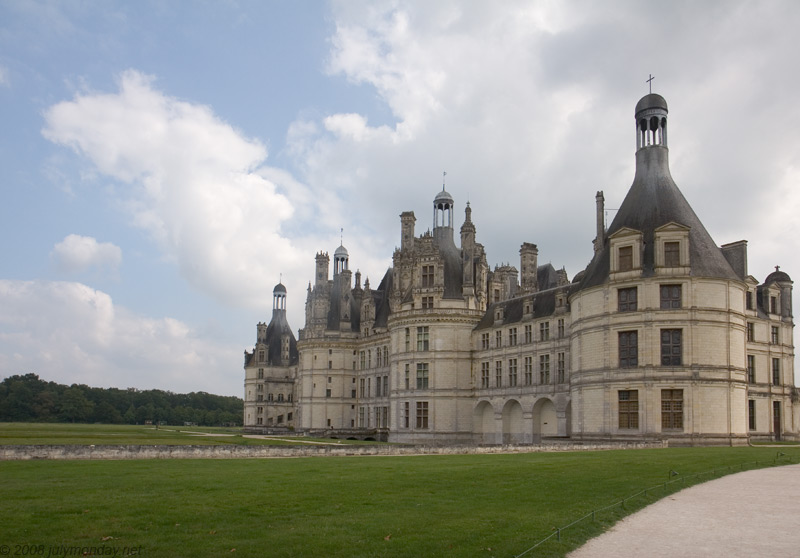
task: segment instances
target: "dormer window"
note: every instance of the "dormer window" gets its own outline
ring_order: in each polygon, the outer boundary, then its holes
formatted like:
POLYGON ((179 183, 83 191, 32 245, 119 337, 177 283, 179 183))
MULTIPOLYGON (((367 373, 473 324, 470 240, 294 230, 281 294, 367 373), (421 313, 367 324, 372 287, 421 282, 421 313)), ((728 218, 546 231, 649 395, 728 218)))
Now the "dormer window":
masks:
POLYGON ((630 278, 636 276, 641 269, 642 263, 641 259, 642 255, 643 239, 642 232, 624 227, 609 237, 611 259, 610 264, 612 279, 621 279, 630 278), (623 276, 614 276, 614 274, 626 274, 623 276))
POLYGON ((633 246, 624 246, 619 248, 618 249, 618 271, 629 271, 633 269, 633 246))
POLYGON ((680 242, 671 241, 664 243, 664 265, 667 267, 676 267, 680 265, 680 242))
POLYGON ((655 234, 655 244, 656 248, 655 263, 659 273, 669 275, 689 273, 689 228, 678 223, 671 222, 656 229, 655 234))

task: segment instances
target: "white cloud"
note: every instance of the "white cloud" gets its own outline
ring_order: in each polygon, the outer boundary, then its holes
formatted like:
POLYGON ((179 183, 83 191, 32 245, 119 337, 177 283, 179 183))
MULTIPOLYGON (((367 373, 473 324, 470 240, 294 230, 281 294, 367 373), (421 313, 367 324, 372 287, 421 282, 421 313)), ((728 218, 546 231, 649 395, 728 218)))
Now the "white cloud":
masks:
POLYGON ((122 260, 122 252, 120 248, 112 243, 106 242, 100 243, 94 238, 74 234, 70 234, 54 246, 51 256, 61 270, 72 273, 84 271, 91 268, 106 268, 112 270, 116 270, 122 260))
MULTIPOLYGON (((290 132, 290 150, 306 173, 304 179, 331 210, 319 217, 333 228, 337 217, 356 208, 358 217, 343 225, 372 242, 373 254, 389 255, 399 236, 399 222, 393 218, 404 209, 416 210, 418 230, 430 227, 430 203, 440 185, 441 171, 448 171, 447 186, 460 211, 469 197, 480 241, 486 245, 490 262, 518 261, 517 249, 523 240, 539 244, 541 261, 566 266, 571 277, 591 259, 594 230, 594 193, 604 189, 608 208, 618 207, 632 180, 634 159, 633 108, 647 90, 647 73, 656 74, 654 89, 670 102, 672 170, 677 183, 719 244, 748 237, 752 272, 762 279, 768 272, 775 221, 761 218, 780 198, 782 207, 800 206, 800 190, 786 187, 786 170, 800 148, 800 142, 791 131, 800 126, 800 109, 793 98, 800 78, 785 72, 800 44, 787 22, 800 22, 800 5, 790 2, 730 5, 716 2, 672 6, 666 11, 657 3, 620 1, 613 6, 559 2, 335 2, 329 73, 374 90, 390 110, 395 122, 370 124, 373 116, 357 107, 315 122, 297 122, 290 132)), ((779 245, 785 261, 800 250, 798 236, 782 236, 779 245)), ((363 263, 360 254, 349 245, 352 265, 363 263)))
POLYGON ((0 87, 10 87, 10 79, 8 74, 8 70, 4 66, 0 66, 0 87))
MULTIPOLYGON (((298 259, 292 242, 282 235, 281 226, 295 214, 291 200, 258 170, 268 154, 260 142, 247 138, 213 114, 210 108, 169 97, 153 87, 153 78, 131 70, 120 75, 118 93, 81 92, 72 100, 56 104, 45 112, 44 136, 54 142, 68 146, 89 159, 100 172, 123 183, 118 191, 135 224, 151 234, 165 254, 177 262, 184 277, 198 288, 225 302, 239 305, 254 304, 266 307, 271 303, 271 291, 263 286, 275 284, 279 271, 290 272, 296 268, 298 259)), ((288 193, 302 194, 301 188, 295 188, 288 193)))
POLYGON ((168 317, 156 319, 139 316, 123 307, 115 306, 110 296, 80 283, 64 282, 0 280, 0 305, 4 310, 0 315, 0 377, 33 372, 47 380, 66 384, 83 383, 93 386, 151 389, 167 389, 180 392, 201 391, 222 394, 239 394, 230 388, 241 384, 241 369, 235 365, 241 358, 241 347, 223 345, 213 339, 202 338, 186 324, 168 317))

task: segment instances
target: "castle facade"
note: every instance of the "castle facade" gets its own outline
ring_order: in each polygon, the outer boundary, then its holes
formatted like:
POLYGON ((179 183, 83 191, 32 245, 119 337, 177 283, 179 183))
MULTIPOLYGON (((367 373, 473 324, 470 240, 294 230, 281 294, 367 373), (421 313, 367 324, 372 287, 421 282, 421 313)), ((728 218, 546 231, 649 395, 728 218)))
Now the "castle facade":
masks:
POLYGON ((296 340, 285 319, 286 288, 276 285, 272 321, 257 326, 257 342, 252 352, 245 351, 245 428, 257 432, 293 430, 331 437, 377 438, 402 443, 441 444, 530 444, 549 438, 580 440, 668 439, 671 444, 745 444, 752 439, 798 438, 800 406, 794 380, 792 280, 777 268, 761 282, 748 273, 746 240, 717 246, 674 182, 669 171, 667 135, 668 107, 662 96, 649 93, 635 106, 636 170, 633 183, 609 228, 605 229, 603 192, 596 194, 597 224, 591 263, 570 280, 565 270, 538 264, 538 246, 525 242, 520 247, 520 269, 507 265, 490 268, 467 203, 456 246, 454 199, 443 189, 433 199, 433 230, 416 237, 414 212, 400 214, 400 247, 394 251, 392 265, 375 289, 350 270, 348 251, 342 245, 334 252, 332 277, 328 253, 317 253, 314 281, 308 287, 304 325, 296 340))

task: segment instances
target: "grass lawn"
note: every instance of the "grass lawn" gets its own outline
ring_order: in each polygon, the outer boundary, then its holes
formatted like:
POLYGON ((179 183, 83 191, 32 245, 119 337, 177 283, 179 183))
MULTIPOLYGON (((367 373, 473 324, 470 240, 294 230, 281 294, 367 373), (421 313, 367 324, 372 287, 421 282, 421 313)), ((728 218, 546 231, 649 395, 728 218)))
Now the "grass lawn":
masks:
MULTIPOLYGON (((1 543, 12 546, 19 544, 140 547, 144 556, 215 556, 235 554, 241 556, 386 556, 397 557, 446 556, 516 556, 552 532, 554 527, 567 525, 582 516, 649 487, 665 483, 672 470, 683 476, 758 460, 772 463, 777 454, 776 448, 675 448, 671 449, 494 455, 226 460, 72 461, 0 462, 0 517, 4 517, 1 543)), ((615 519, 667 493, 660 489, 629 501, 627 508, 599 513, 595 522, 587 521, 564 532, 561 542, 551 541, 525 556, 560 556, 600 532, 615 519)), ((800 460, 800 449, 782 447, 783 459, 800 460)))
MULTIPOLYGON (((124 445, 217 445, 226 444, 249 445, 292 445, 315 440, 311 438, 298 437, 297 441, 288 440, 288 436, 281 439, 260 439, 242 437, 242 428, 162 426, 158 428, 148 425, 117 425, 54 423, 0 423, 0 445, 66 445, 70 444, 81 445, 101 444, 124 445)), ((363 443, 363 442, 340 440, 318 440, 333 443, 363 443)))

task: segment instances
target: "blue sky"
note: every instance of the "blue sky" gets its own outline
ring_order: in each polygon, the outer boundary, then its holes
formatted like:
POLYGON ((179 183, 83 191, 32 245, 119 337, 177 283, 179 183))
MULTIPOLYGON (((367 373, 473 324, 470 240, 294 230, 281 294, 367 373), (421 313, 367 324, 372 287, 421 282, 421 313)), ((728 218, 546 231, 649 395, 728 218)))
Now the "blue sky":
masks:
POLYGON ((751 274, 761 282, 776 264, 793 276, 797 275, 800 151, 797 58, 800 5, 795 2, 394 2, 41 2, 12 0, 0 3, 0 356, 0 377, 29 372, 64 383, 242 394, 242 351, 253 346, 256 322, 270 319, 272 287, 282 278, 288 290, 289 320, 295 330, 302 327, 304 301, 317 250, 334 252, 342 230, 352 266, 376 284, 389 265, 399 238, 399 213, 414 210, 419 234, 431 226, 430 205, 445 172, 460 224, 467 199, 491 265, 517 262, 521 242, 537 243, 541 261, 565 267, 571 278, 589 262, 594 231, 594 193, 604 189, 607 208, 617 207, 632 181, 634 156, 633 107, 647 91, 647 75, 669 103, 672 176, 718 244, 748 239, 751 274))

